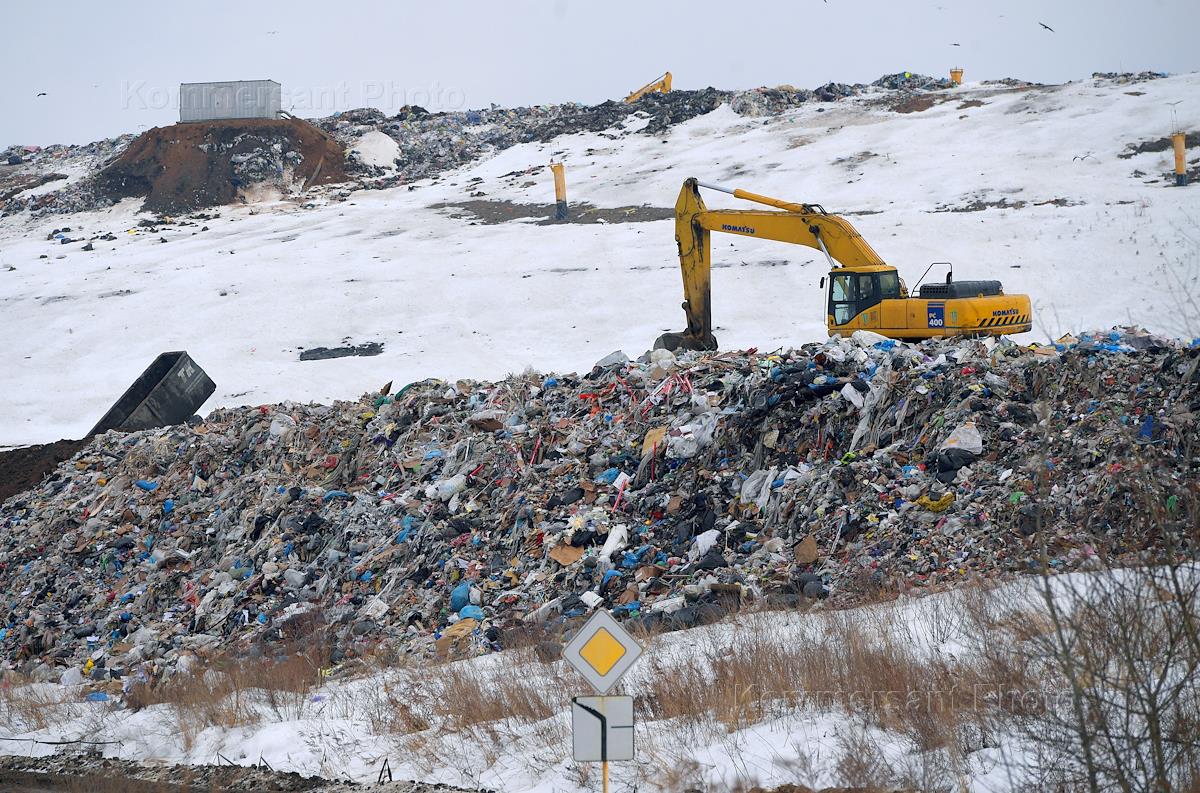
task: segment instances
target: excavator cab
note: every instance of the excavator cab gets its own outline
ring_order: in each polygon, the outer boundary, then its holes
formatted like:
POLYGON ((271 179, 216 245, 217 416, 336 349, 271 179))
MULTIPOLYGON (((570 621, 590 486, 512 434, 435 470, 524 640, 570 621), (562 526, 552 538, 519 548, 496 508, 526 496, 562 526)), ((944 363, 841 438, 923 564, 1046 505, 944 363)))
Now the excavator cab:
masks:
POLYGON ((831 272, 828 296, 828 313, 834 325, 846 325, 862 313, 878 305, 885 299, 898 299, 902 297, 898 273, 893 269, 874 272, 849 271, 842 269, 831 272))

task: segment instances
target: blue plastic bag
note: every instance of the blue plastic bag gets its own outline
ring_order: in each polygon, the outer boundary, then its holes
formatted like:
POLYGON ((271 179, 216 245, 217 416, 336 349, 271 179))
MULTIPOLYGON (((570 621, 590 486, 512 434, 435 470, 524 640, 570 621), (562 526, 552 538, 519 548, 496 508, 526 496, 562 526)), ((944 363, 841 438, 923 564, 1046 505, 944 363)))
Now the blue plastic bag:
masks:
POLYGON ((464 581, 454 588, 450 597, 450 606, 452 611, 456 612, 460 612, 465 606, 469 605, 470 597, 470 584, 464 581))
POLYGON ((460 617, 480 620, 484 620, 484 613, 481 607, 474 605, 467 605, 458 611, 460 617))

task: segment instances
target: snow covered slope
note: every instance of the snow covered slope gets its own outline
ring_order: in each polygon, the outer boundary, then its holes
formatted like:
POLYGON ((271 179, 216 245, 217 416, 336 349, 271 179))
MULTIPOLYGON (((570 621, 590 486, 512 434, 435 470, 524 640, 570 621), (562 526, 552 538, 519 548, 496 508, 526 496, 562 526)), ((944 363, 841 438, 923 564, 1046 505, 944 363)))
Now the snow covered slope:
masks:
MULTIPOLYGON (((528 219, 488 225, 436 205, 468 198, 548 204, 553 193, 548 174, 519 175, 554 158, 566 161, 570 199, 598 206, 673 206, 680 184, 688 175, 849 214, 868 242, 913 285, 931 262, 952 261, 959 278, 999 278, 1008 290, 1032 295, 1039 336, 1130 322, 1175 335, 1198 334, 1196 305, 1184 303, 1182 285, 1197 294, 1200 187, 1168 187, 1169 150, 1121 158, 1128 145, 1161 139, 1170 129, 1167 103, 1200 94, 1200 74, 1132 83, 1092 79, 1060 86, 1025 88, 983 84, 927 94, 933 107, 898 113, 895 93, 875 92, 833 103, 810 103, 775 118, 743 118, 725 106, 655 136, 580 134, 510 148, 491 159, 414 186, 352 193, 347 201, 280 202, 220 209, 218 218, 141 229, 135 200, 108 210, 32 220, 24 214, 0 220, 0 445, 80 437, 161 350, 187 349, 219 385, 208 406, 348 398, 390 380, 500 376, 523 368, 581 370, 617 347, 637 356, 663 331, 684 326, 672 221, 541 225, 528 219), (383 342, 380 356, 300 362, 300 349, 383 342), (115 240, 94 240, 93 252, 46 237, 65 224, 76 239, 111 232, 115 240)), ((719 235, 714 238, 714 319, 722 346, 772 348, 824 337, 819 279, 828 267, 814 250, 719 235)), ((1179 105, 1183 127, 1200 125, 1196 101, 1179 105)), ((711 193, 709 206, 736 206, 734 198, 711 193)))
MULTIPOLYGON (((1046 758, 1070 745, 1040 746, 1028 723, 1038 714, 1003 710, 1005 699, 1068 708, 1066 685, 1052 677, 1036 678, 1041 687, 1021 691, 990 677, 975 678, 976 687, 929 689, 921 686, 970 682, 966 670, 989 652, 979 619, 1031 628, 1038 625, 1048 592, 1063 610, 1115 585, 1152 587, 1127 571, 1016 579, 992 588, 966 586, 925 597, 907 597, 843 611, 746 612, 716 624, 648 637, 645 655, 622 682, 620 692, 638 697, 637 760, 612 765, 614 790, 743 790, 801 783, 816 789, 891 790, 952 790, 992 793, 1029 790, 1046 770, 1046 758), (837 669, 828 689, 786 690, 772 687, 804 667, 837 669), (740 659, 746 675, 730 689, 730 674, 717 669, 721 659, 740 659), (905 670, 880 679, 871 659, 905 670), (693 698, 675 687, 687 684, 700 693, 693 698), (931 712, 942 714, 930 722, 917 717, 931 712)), ((102 756, 158 764, 230 763, 371 784, 387 757, 395 778, 523 793, 582 793, 598 789, 597 767, 572 761, 569 700, 587 687, 561 660, 542 660, 527 648, 446 663, 403 663, 361 676, 327 680, 309 691, 268 693, 260 688, 241 689, 233 725, 208 723, 230 712, 197 700, 135 708, 84 699, 82 687, 44 683, 12 688, 9 733, 0 751, 38 757, 58 752, 61 741, 97 741, 102 756), (464 696, 524 708, 478 722, 454 709, 464 696)), ((215 687, 225 674, 212 667, 204 677, 215 687)), ((1174 574, 1189 581, 1195 568, 1183 567, 1174 574)), ((1082 761, 1069 757, 1071 771, 1082 761)))

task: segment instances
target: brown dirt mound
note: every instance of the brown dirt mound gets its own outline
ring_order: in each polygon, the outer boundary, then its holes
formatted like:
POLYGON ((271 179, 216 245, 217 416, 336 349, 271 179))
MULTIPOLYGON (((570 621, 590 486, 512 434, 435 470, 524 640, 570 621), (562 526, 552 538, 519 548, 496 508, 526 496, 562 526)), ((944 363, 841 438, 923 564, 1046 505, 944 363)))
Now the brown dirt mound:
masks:
POLYGON ((51 472, 62 462, 69 459, 87 444, 87 440, 68 440, 64 439, 53 443, 19 448, 0 452, 0 502, 36 486, 51 472))
POLYGON ((892 108, 895 112, 904 114, 916 112, 922 112, 933 107, 936 103, 935 98, 928 96, 913 96, 894 103, 892 108))
POLYGON ((150 130, 140 136, 112 163, 97 175, 97 189, 111 200, 145 196, 145 210, 173 214, 237 201, 242 190, 260 184, 274 184, 283 189, 300 181, 303 187, 346 180, 343 147, 327 134, 301 119, 245 119, 184 123, 150 130))

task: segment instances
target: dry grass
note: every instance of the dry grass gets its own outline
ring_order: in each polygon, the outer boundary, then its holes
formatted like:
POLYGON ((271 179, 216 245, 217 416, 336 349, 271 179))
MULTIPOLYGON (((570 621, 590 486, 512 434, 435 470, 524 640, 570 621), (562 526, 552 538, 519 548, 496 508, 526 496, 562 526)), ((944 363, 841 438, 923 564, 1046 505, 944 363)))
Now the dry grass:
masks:
POLYGON ((3 714, 3 722, 10 730, 15 728, 24 731, 44 730, 64 717, 64 710, 70 707, 71 701, 66 691, 53 686, 31 685, 29 681, 12 672, 5 672, 0 682, 0 710, 3 714))
POLYGON ((484 673, 475 665, 455 664, 442 667, 432 682, 432 702, 446 729, 456 731, 511 719, 532 723, 550 717, 563 710, 565 686, 556 685, 551 674, 530 675, 527 666, 507 663, 493 672, 484 673))
POLYGON ((327 665, 328 650, 319 645, 275 659, 240 659, 226 656, 200 662, 194 671, 176 674, 164 680, 134 685, 126 695, 126 705, 133 711, 156 705, 166 705, 185 748, 190 748, 196 736, 208 727, 231 728, 260 723, 268 718, 283 721, 301 718, 310 700, 312 691, 321 684, 320 670, 327 665))
POLYGON ((712 643, 677 660, 650 659, 639 702, 645 720, 674 720, 700 727, 712 720, 730 731, 804 711, 839 711, 863 717, 868 724, 906 734, 921 751, 949 746, 961 725, 978 723, 988 716, 977 696, 980 689, 1012 686, 1013 680, 988 673, 1011 670, 987 669, 974 663, 945 661, 918 651, 912 639, 904 635, 886 611, 873 624, 857 612, 836 612, 806 617, 797 631, 784 633, 764 616, 744 618, 732 630, 732 640, 712 643))
MULTIPOLYGON (((669 790, 696 789, 704 771, 686 762, 696 745, 737 742, 737 732, 762 722, 817 713, 843 713, 860 731, 839 735, 840 754, 823 761, 845 785, 870 782, 886 789, 940 789, 937 778, 952 778, 962 769, 964 755, 984 745, 998 712, 996 696, 980 697, 980 692, 1006 691, 1029 686, 1028 671, 1016 663, 988 665, 980 659, 959 662, 929 651, 929 644, 944 642, 990 614, 991 590, 975 586, 955 595, 953 600, 901 601, 843 612, 744 613, 720 629, 649 637, 652 646, 634 673, 639 723, 656 722, 655 739, 666 736, 661 744, 639 748, 663 772, 649 785, 669 790), (867 752, 871 741, 862 728, 906 737, 912 757, 902 762, 867 752), (922 610, 928 635, 912 636, 913 609, 922 610)), ((538 636, 523 649, 469 663, 450 663, 427 667, 408 666, 371 691, 370 719, 377 734, 391 735, 404 755, 478 774, 483 770, 456 765, 481 762, 489 750, 522 757, 536 773, 544 772, 529 755, 560 758, 568 753, 567 702, 586 688, 563 664, 537 660, 538 636), (516 741, 539 750, 527 753, 511 748, 516 741)))

